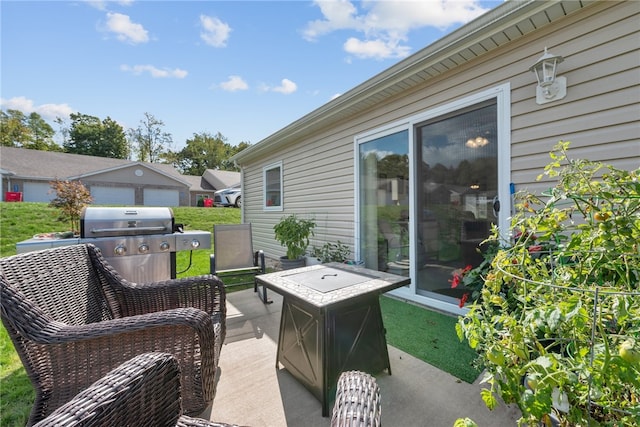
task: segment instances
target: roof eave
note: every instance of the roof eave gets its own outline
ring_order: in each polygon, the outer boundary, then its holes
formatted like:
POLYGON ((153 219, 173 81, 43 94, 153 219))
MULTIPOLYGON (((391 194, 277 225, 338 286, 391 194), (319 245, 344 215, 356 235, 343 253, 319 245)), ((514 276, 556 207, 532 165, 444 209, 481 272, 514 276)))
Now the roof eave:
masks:
MULTIPOLYGON (((559 4, 568 2, 560 0, 550 1, 528 0, 511 0, 500 5, 391 67, 320 107, 253 145, 234 155, 231 160, 241 165, 256 158, 261 157, 282 145, 301 139, 321 124, 325 128, 334 116, 336 120, 345 118, 344 112, 351 109, 368 97, 379 94, 396 84, 409 79, 418 72, 434 65, 439 64, 471 46, 488 39, 518 24, 540 12, 555 7, 559 4)), ((596 0, 583 0, 577 3, 581 9, 596 0)))

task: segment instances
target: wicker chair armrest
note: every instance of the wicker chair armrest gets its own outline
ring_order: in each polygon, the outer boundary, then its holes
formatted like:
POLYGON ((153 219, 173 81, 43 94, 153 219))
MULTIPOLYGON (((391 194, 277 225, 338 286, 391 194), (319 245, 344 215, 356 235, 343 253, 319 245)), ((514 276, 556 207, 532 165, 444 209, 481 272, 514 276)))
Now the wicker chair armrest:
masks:
POLYGON ((50 415, 35 425, 39 427, 105 425, 119 426, 132 425, 149 425, 164 426, 175 425, 181 414, 179 366, 177 360, 168 353, 146 353, 135 357, 120 365, 92 384, 50 415))
POLYGON ((213 340, 214 330, 208 314, 195 308, 182 308, 169 310, 110 320, 83 325, 68 325, 55 321, 51 321, 38 330, 28 330, 27 338, 35 343, 45 345, 70 343, 85 340, 99 339, 120 334, 130 334, 156 327, 188 326, 194 330, 200 338, 208 341, 213 340))
POLYGON ((379 387, 374 377, 363 372, 357 371, 348 371, 342 373, 339 378, 337 386, 337 391, 331 419, 331 427, 348 427, 352 426, 365 427, 379 427, 381 415, 380 392, 379 387))

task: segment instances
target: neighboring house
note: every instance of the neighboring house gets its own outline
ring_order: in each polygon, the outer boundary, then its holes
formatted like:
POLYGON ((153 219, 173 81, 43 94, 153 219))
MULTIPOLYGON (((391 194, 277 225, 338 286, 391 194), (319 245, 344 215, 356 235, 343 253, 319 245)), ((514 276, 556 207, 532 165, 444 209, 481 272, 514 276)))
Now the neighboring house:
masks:
POLYGON ((190 200, 189 204, 192 206, 198 206, 198 199, 213 199, 213 196, 217 188, 213 187, 203 176, 197 176, 183 175, 183 178, 190 183, 190 200))
POLYGON ((211 169, 207 169, 203 174, 203 178, 207 181, 217 190, 235 187, 239 187, 241 183, 241 177, 240 172, 230 171, 215 170, 211 169))
POLYGON ((240 173, 233 171, 226 171, 210 169, 206 169, 201 177, 183 175, 183 177, 191 183, 191 206, 196 206, 200 198, 207 199, 213 199, 216 191, 231 187, 240 186, 240 173))
POLYGON ((339 240, 352 248, 352 256, 369 267, 411 276, 411 285, 393 292, 398 296, 452 312, 459 312, 457 291, 450 288, 453 270, 479 261, 477 246, 494 223, 508 236, 512 189, 540 193, 554 184, 535 180, 549 160, 548 153, 559 140, 572 141, 572 156, 604 161, 624 169, 637 169, 640 163, 640 1, 518 1, 504 3, 233 157, 241 168, 243 187, 243 221, 253 224, 255 246, 274 259, 286 252, 273 238, 273 226, 284 216, 294 213, 317 221, 313 246, 339 240), (537 80, 530 68, 542 55, 545 49, 564 58, 557 68, 557 75, 567 78, 566 98, 538 105, 536 101, 537 80))
MULTIPOLYGON (((56 196, 51 190, 50 181, 57 179, 62 180, 79 180, 89 188, 95 204, 114 205, 175 206, 196 206, 198 195, 207 195, 212 198, 215 191, 219 189, 203 177, 186 176, 181 174, 171 165, 72 154, 7 147, 0 147, 0 164, 2 175, 2 195, 4 200, 6 192, 22 192, 22 200, 28 202, 48 202, 56 196)), ((219 172, 225 178, 227 171, 207 171, 207 175, 215 176, 219 172)), ((228 182, 236 182, 233 178, 228 182)), ((215 183, 221 183, 219 178, 215 183)))

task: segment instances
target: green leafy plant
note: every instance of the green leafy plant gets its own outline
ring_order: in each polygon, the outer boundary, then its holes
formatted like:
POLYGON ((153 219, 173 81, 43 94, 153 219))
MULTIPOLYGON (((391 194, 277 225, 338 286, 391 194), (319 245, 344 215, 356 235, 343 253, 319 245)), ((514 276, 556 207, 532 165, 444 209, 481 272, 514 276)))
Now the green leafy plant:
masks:
POLYGON ((497 396, 507 403, 516 403, 522 411, 521 425, 532 425, 556 418, 561 425, 637 425, 640 421, 640 320, 640 170, 626 171, 594 161, 568 158, 569 143, 561 141, 550 154, 552 160, 539 178, 546 176, 557 179, 557 185, 541 197, 527 193, 518 194, 517 213, 512 217, 513 242, 500 242, 496 232, 491 239, 504 245, 497 252, 484 276, 480 297, 457 325, 459 339, 467 338, 470 346, 480 352, 487 371, 485 380, 491 388, 482 391, 482 398, 490 409, 498 403, 497 396))
POLYGON ((282 218, 280 222, 273 227, 275 234, 275 238, 281 245, 287 249, 287 258, 290 260, 296 260, 304 255, 310 242, 310 237, 314 236, 314 229, 316 224, 314 220, 301 218, 293 214, 282 218))
POLYGON ((337 243, 333 243, 329 242, 320 247, 313 246, 312 250, 310 254, 311 256, 319 259, 322 263, 335 262, 345 262, 349 258, 351 251, 349 247, 338 240, 337 243))
POLYGON ((50 201, 50 206, 57 208, 60 212, 59 217, 59 221, 69 221, 71 227, 70 230, 76 232, 80 232, 80 216, 83 208, 94 201, 90 192, 80 181, 67 181, 55 180, 50 182, 51 189, 56 192, 56 197, 50 201))
POLYGON ((485 248, 482 254, 484 259, 478 266, 474 267, 470 265, 460 269, 455 269, 452 273, 452 277, 449 281, 452 289, 462 285, 464 292, 460 300, 459 306, 462 307, 466 304, 478 301, 482 295, 482 289, 484 285, 485 278, 491 268, 492 262, 501 246, 494 241, 486 241, 481 243, 485 248))

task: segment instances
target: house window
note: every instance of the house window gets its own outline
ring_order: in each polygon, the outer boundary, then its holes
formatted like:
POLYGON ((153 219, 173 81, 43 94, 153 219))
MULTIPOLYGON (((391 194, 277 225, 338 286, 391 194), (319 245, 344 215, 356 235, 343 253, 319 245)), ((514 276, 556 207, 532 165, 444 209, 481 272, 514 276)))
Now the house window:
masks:
POLYGON ((282 195, 283 195, 282 162, 279 162, 263 167, 263 210, 274 210, 279 211, 283 210, 283 206, 282 195))

